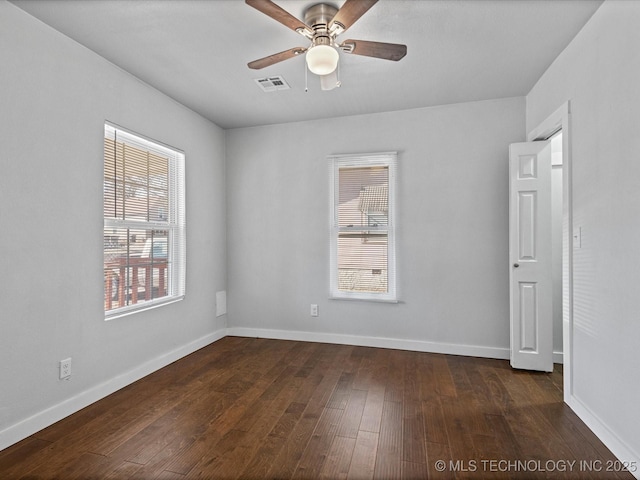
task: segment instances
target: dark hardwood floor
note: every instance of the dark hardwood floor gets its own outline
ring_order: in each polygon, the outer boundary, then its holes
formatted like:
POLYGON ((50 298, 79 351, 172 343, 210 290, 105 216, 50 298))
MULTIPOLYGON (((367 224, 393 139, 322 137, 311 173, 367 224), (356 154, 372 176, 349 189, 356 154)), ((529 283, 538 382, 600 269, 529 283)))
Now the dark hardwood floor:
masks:
POLYGON ((176 362, 0 452, 0 479, 253 479, 326 478, 330 479, 543 478, 633 478, 628 472, 606 472, 620 468, 613 455, 562 401, 562 370, 549 374, 512 371, 507 361, 326 344, 227 337, 176 362))

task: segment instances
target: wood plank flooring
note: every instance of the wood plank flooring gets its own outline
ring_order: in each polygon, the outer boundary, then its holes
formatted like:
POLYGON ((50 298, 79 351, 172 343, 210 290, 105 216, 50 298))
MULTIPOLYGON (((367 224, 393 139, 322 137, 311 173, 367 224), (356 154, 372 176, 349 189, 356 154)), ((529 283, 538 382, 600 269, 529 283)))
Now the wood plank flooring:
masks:
POLYGON ((605 471, 620 469, 616 459, 562 401, 562 369, 549 374, 513 371, 505 361, 361 347, 274 340, 227 337, 176 362, 0 452, 0 479, 299 479, 303 478, 352 479, 531 478, 632 479, 628 472, 605 471))

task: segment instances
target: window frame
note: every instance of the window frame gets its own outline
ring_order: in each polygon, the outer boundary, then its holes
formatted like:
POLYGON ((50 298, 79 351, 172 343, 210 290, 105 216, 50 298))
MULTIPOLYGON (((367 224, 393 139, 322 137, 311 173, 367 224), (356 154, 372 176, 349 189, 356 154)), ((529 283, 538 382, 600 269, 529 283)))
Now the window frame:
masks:
POLYGON ((397 269, 396 246, 397 241, 396 224, 397 198, 397 152, 392 151, 366 154, 342 154, 332 155, 328 157, 330 168, 330 278, 329 286, 330 290, 329 298, 397 303, 397 269), (338 283, 338 239, 341 232, 369 232, 373 231, 387 231, 387 292, 369 292, 340 290, 338 283), (378 227, 364 225, 360 226, 340 227, 338 215, 340 170, 350 168, 365 168, 368 167, 388 167, 388 203, 387 224, 378 227))
MULTIPOLYGON (((109 138, 116 142, 122 142, 139 149, 168 158, 168 212, 166 212, 166 221, 117 218, 104 214, 104 207, 107 196, 103 192, 103 257, 106 252, 104 240, 108 235, 107 229, 160 230, 167 230, 167 252, 166 295, 138 303, 115 307, 109 310, 103 307, 105 320, 110 320, 180 301, 185 297, 186 271, 186 232, 185 209, 185 156, 183 151, 136 133, 110 122, 104 122, 103 143, 109 138)), ((105 172, 107 159, 103 157, 103 190, 105 190, 106 180, 105 172)), ((103 290, 103 304, 105 303, 106 287, 106 276, 103 290)), ((106 272, 103 259, 103 275, 106 272)))

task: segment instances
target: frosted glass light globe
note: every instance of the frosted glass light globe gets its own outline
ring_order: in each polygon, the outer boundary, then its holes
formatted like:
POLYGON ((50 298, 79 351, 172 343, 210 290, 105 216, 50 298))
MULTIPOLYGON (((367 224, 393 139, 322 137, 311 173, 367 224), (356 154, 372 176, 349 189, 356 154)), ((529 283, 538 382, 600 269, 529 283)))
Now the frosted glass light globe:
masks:
POLYGON ((315 45, 308 50, 306 56, 306 60, 309 70, 316 75, 327 75, 336 70, 339 58, 339 54, 335 48, 328 45, 315 45))

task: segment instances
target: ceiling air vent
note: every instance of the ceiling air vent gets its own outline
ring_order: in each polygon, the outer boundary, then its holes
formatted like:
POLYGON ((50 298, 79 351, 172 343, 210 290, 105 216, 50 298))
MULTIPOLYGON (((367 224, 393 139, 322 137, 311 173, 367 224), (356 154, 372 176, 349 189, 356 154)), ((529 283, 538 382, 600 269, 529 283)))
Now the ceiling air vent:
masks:
POLYGON ((279 90, 286 90, 291 88, 287 83, 282 76, 274 76, 272 77, 267 77, 254 80, 264 92, 271 92, 279 90))

